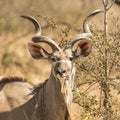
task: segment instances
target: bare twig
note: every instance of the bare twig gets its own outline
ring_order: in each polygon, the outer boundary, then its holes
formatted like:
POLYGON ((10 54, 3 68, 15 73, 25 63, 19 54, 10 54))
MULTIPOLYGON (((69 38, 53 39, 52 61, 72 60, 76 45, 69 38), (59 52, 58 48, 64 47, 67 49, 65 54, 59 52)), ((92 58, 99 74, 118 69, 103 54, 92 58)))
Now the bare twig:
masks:
MULTIPOLYGON (((89 86, 88 86, 88 88, 83 92, 85 94, 88 93, 88 90, 94 85, 97 84, 97 81, 96 81, 89 86)), ((96 86, 91 91, 93 91, 96 88, 96 86)), ((98 88, 98 85, 97 85, 97 88, 98 88)), ((90 92, 90 91, 89 91, 90 92)))
POLYGON ((78 82, 77 87, 87 84, 91 84, 96 81, 87 81, 85 82, 79 83, 78 82))
POLYGON ((89 70, 87 68, 83 63, 81 67, 80 65, 80 69, 84 70, 84 71, 92 73, 91 76, 97 80, 97 81, 101 81, 101 78, 95 71, 89 70), (93 73, 93 77, 92 75, 93 73))
POLYGON ((107 9, 108 10, 112 7, 115 2, 115 0, 113 0, 111 4, 111 5, 108 6, 107 9))
POLYGON ((109 91, 109 81, 108 83, 109 77, 109 73, 108 60, 109 60, 108 56, 108 52, 109 50, 107 45, 108 41, 108 27, 107 23, 108 17, 108 13, 107 15, 108 8, 110 9, 112 7, 112 3, 110 6, 111 7, 108 7, 109 4, 109 0, 102 0, 104 8, 104 30, 105 44, 105 53, 104 51, 105 58, 104 59, 105 63, 104 61, 105 65, 104 67, 105 73, 105 78, 102 82, 101 80, 101 90, 103 91, 104 95, 103 101, 104 113, 104 117, 103 115, 104 120, 108 120, 109 119, 111 114, 110 113, 111 110, 110 109, 111 106, 109 101, 110 97, 109 94, 110 96, 109 91))
POLYGON ((101 113, 102 103, 102 94, 103 92, 101 88, 100 91, 100 95, 99 108, 99 113, 101 113))
POLYGON ((117 53, 117 49, 114 54, 114 57, 112 59, 112 63, 109 69, 109 75, 110 75, 114 66, 116 59, 117 53))

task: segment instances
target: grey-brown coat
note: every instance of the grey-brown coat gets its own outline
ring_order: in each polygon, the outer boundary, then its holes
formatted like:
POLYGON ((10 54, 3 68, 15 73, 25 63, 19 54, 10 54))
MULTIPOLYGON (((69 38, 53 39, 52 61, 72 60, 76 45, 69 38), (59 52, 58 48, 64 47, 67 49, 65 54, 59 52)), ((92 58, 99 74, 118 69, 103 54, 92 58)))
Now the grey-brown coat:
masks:
POLYGON ((31 21, 34 25, 36 29, 36 34, 32 39, 33 42, 29 42, 28 44, 28 48, 32 57, 37 60, 42 59, 47 59, 52 65, 51 73, 49 78, 43 85, 36 88, 28 82, 24 81, 19 78, 3 78, 0 83, 0 120, 71 120, 71 110, 72 94, 72 90, 74 83, 74 78, 75 72, 74 63, 78 58, 82 56, 84 57, 88 55, 91 51, 91 45, 92 35, 89 29, 88 23, 91 18, 98 13, 103 12, 100 10, 96 10, 88 16, 86 18, 84 21, 83 28, 84 33, 76 35, 66 46, 62 49, 52 40, 51 39, 41 35, 41 27, 36 19, 30 16, 25 15, 21 16, 31 21), (37 44, 37 42, 44 43, 48 44, 52 49, 52 53, 49 53, 49 51, 45 50, 42 46, 37 44), (75 44, 76 47, 73 51, 73 48, 75 44))

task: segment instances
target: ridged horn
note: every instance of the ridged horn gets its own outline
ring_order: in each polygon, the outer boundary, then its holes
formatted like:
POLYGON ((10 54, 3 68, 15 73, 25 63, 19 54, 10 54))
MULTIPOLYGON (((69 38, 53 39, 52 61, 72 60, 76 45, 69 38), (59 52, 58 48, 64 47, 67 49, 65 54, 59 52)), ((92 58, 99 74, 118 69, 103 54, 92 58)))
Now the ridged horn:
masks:
POLYGON ((94 16, 99 13, 104 12, 103 10, 96 10, 91 13, 91 14, 86 17, 83 23, 83 33, 76 35, 66 46, 66 48, 70 48, 71 47, 77 42, 81 40, 88 39, 86 40, 91 40, 92 38, 92 34, 89 27, 89 22, 93 16, 94 16))
POLYGON ((89 22, 91 19, 93 17, 97 14, 105 11, 102 10, 100 9, 93 11, 91 14, 86 17, 83 23, 83 31, 84 33, 88 33, 92 34, 89 27, 89 22))
POLYGON ((45 36, 41 36, 41 27, 39 23, 36 19, 29 15, 21 15, 21 17, 22 17, 29 20, 34 24, 35 30, 36 33, 34 37, 32 37, 32 41, 36 43, 41 42, 47 43, 47 44, 51 46, 51 47, 54 52, 57 51, 61 50, 59 46, 51 39, 45 36))
POLYGON ((34 35, 36 36, 40 36, 41 34, 41 27, 39 23, 36 19, 29 15, 22 15, 20 16, 31 21, 34 25, 36 34, 34 35))

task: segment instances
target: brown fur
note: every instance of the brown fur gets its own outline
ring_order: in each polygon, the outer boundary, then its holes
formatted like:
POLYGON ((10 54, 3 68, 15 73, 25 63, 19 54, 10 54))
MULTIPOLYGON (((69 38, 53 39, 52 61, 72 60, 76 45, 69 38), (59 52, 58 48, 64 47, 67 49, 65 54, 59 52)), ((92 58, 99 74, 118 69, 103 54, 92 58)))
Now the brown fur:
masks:
POLYGON ((28 83, 27 79, 19 77, 4 77, 0 79, 0 84, 4 84, 12 82, 16 82, 14 81, 19 82, 26 82, 27 81, 28 83))

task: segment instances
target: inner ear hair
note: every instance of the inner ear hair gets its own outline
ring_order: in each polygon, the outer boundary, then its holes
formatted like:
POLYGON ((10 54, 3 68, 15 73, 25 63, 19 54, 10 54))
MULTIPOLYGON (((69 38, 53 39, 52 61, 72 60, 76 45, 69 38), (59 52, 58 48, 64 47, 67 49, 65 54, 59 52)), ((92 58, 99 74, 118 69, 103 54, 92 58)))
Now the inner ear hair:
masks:
POLYGON ((30 42, 28 44, 28 48, 32 57, 35 59, 47 59, 49 55, 49 54, 43 47, 37 44, 30 42))
POLYGON ((91 41, 86 39, 82 39, 84 40, 77 41, 72 47, 72 51, 74 51, 79 47, 82 49, 83 48, 87 45, 91 44, 91 41))
POLYGON ((79 47, 81 48, 81 55, 85 57, 86 56, 91 52, 92 44, 90 40, 84 40, 86 41, 81 41, 78 46, 79 47))

